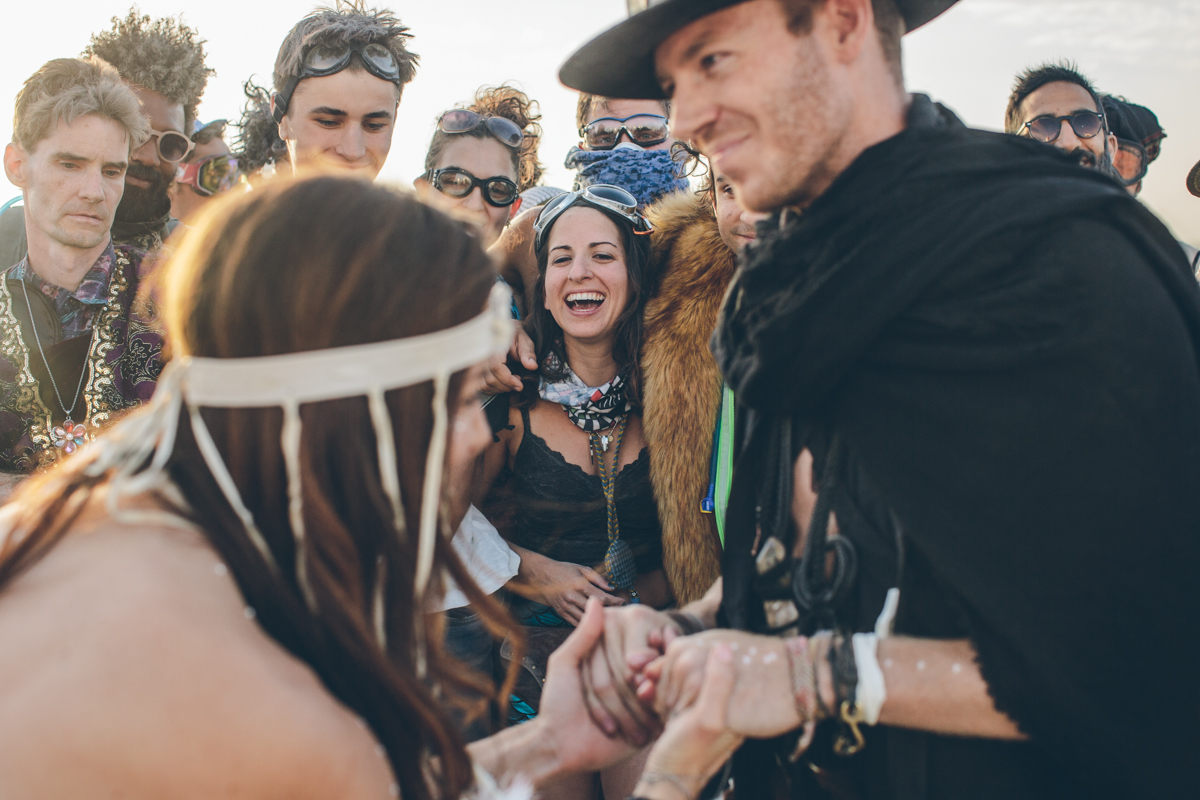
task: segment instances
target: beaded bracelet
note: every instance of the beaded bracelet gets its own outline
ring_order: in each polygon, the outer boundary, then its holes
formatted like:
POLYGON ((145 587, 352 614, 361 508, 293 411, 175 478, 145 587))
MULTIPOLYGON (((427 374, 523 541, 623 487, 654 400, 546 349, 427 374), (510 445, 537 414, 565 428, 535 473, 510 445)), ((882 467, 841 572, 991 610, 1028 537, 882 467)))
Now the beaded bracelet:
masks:
POLYGON ((811 744, 815 734, 816 724, 821 716, 819 708, 820 699, 816 684, 816 677, 814 665, 809 649, 809 640, 804 637, 797 637, 784 640, 785 650, 788 656, 791 675, 793 700, 797 712, 802 722, 801 733, 789 759, 794 763, 811 744))

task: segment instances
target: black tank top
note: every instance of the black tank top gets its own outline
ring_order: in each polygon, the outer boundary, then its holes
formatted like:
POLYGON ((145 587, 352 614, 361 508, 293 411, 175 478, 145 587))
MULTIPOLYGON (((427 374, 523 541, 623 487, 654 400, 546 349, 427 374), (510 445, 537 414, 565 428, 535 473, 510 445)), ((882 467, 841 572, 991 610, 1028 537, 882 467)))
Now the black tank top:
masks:
MULTIPOLYGON (((528 409, 521 409, 524 436, 514 459, 513 485, 517 506, 513 543, 553 559, 595 568, 602 564, 608 548, 606 504, 599 476, 590 474, 568 461, 531 430, 528 409)), ((648 450, 643 448, 636 460, 621 468, 616 478, 616 503, 620 535, 633 552, 639 574, 662 568, 662 533, 650 480, 648 450)))

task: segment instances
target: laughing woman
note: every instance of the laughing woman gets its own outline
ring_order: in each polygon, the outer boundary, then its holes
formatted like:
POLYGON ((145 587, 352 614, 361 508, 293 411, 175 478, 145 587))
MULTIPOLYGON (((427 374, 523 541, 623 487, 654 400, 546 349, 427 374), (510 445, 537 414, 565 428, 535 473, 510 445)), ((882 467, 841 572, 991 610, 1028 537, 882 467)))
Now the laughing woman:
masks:
POLYGON ((527 324, 541 368, 512 403, 509 430, 502 431, 489 453, 485 480, 492 479, 507 465, 512 471, 517 514, 509 542, 521 556, 520 574, 509 583, 517 619, 530 630, 530 653, 535 662, 578 623, 589 596, 611 606, 637 601, 659 607, 671 600, 661 561, 661 530, 649 478, 649 463, 640 417, 637 357, 646 292, 649 223, 634 210, 637 201, 618 187, 600 186, 559 196, 543 209, 534 228, 539 271, 527 324))
MULTIPOLYGON (((640 602, 663 608, 672 599, 662 566, 661 533, 640 417, 638 355, 644 305, 648 294, 649 224, 636 210, 636 198, 615 186, 596 186, 554 198, 541 212, 534 227, 538 274, 526 323, 541 368, 513 400, 508 429, 501 431, 486 457, 485 480, 490 484, 506 465, 511 471, 517 511, 509 542, 521 557, 519 575, 508 583, 514 616, 525 628, 527 649, 510 710, 511 721, 523 721, 535 715, 547 658, 579 622, 590 596, 609 606, 640 602)), ((632 786, 620 772, 604 776, 605 796, 625 797, 632 786)), ((554 795, 585 797, 590 787, 563 787, 554 795)))

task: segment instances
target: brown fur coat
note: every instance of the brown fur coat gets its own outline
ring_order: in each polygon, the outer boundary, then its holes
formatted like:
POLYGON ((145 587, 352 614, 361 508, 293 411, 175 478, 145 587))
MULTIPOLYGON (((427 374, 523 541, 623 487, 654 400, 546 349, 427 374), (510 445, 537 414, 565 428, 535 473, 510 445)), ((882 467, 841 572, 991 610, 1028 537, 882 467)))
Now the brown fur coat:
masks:
POLYGON ((720 574, 721 550, 714 515, 701 513, 700 505, 707 492, 714 425, 720 408, 721 376, 708 346, 718 312, 737 265, 736 256, 721 239, 712 209, 692 192, 671 195, 650 208, 648 215, 657 229, 652 236, 653 255, 659 286, 646 306, 642 358, 644 434, 649 448, 651 477, 663 531, 664 569, 679 605, 699 599, 720 574))

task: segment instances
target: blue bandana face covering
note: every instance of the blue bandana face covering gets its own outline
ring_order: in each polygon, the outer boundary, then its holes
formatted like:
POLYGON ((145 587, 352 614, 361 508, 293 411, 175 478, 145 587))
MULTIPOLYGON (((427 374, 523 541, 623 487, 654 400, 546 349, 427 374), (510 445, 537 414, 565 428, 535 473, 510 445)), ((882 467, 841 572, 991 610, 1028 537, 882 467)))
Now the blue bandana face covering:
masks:
POLYGON ((689 188, 688 179, 682 175, 682 166, 672 159, 670 151, 622 147, 605 151, 588 151, 575 147, 570 150, 564 164, 577 172, 574 187, 575 192, 596 184, 612 184, 627 190, 637 198, 640 208, 648 205, 664 195, 689 188))

